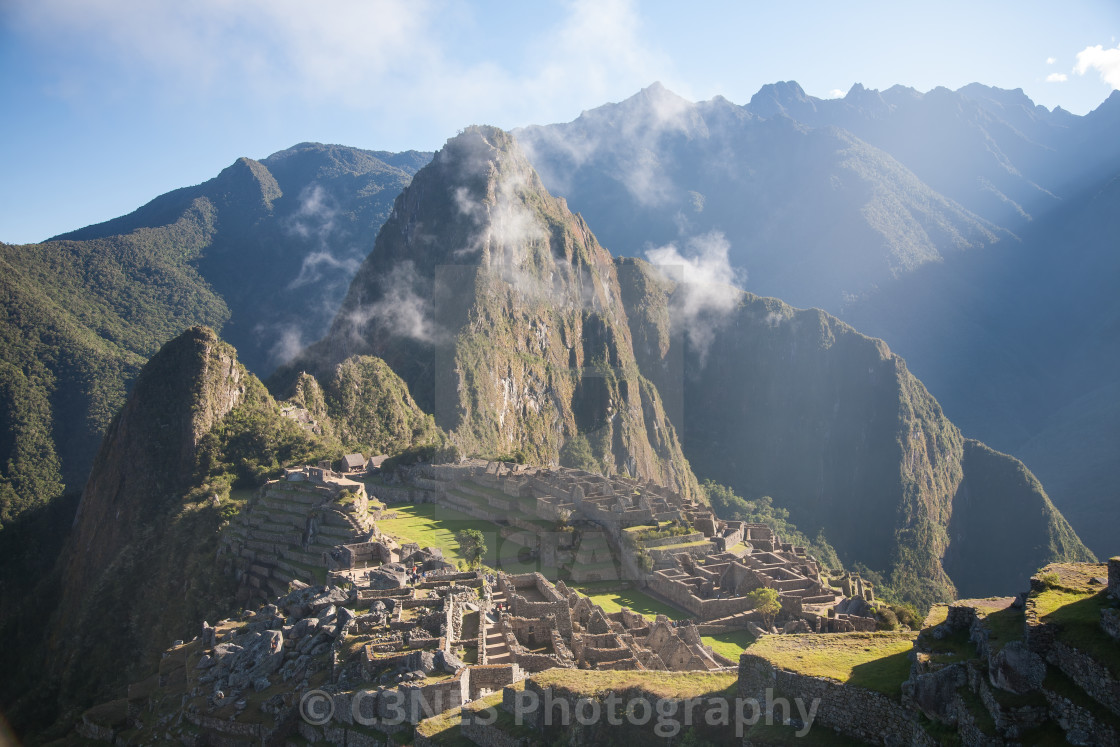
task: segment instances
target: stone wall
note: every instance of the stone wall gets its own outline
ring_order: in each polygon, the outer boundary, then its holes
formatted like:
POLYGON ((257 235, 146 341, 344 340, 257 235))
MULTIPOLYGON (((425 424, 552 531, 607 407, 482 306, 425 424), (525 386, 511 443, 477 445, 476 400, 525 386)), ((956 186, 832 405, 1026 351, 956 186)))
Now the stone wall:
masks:
POLYGON ((566 598, 549 582, 539 572, 514 576, 499 575, 498 586, 508 598, 512 616, 542 620, 549 616, 553 617, 558 630, 565 639, 570 639, 572 635, 572 623, 570 610, 566 598), (517 592, 518 588, 525 588, 531 586, 548 601, 537 602, 528 600, 517 592))
MULTIPOLYGON (((480 724, 473 720, 469 720, 461 725, 460 733, 476 745, 480 747, 529 747, 533 743, 527 738, 517 738, 509 735, 493 724, 487 725, 480 724)), ((418 747, 423 747, 418 739, 414 744, 418 747)))
POLYGON ((1054 641, 1045 657, 1048 662, 1056 666, 1090 696, 1116 714, 1120 716, 1120 682, 1112 676, 1108 668, 1098 662, 1088 655, 1070 647, 1060 641, 1054 641))
POLYGON ((1120 743, 1120 736, 1114 728, 1097 718, 1091 711, 1044 687, 1042 692, 1050 707, 1052 717, 1059 722, 1070 737, 1069 741, 1084 744, 1115 745, 1120 743))
POLYGON ((504 687, 525 678, 525 672, 515 663, 510 664, 486 665, 478 665, 471 667, 469 686, 471 701, 483 696, 483 691, 497 692, 504 687))
MULTIPOLYGON (((745 652, 740 658, 738 694, 743 698, 754 698, 764 704, 769 689, 772 697, 802 698, 807 709, 814 700, 819 701, 812 729, 830 728, 850 737, 874 744, 888 745, 903 744, 935 746, 936 742, 918 725, 914 715, 899 703, 882 694, 824 679, 776 669, 765 659, 745 652)), ((795 716, 798 708, 792 707, 795 716)))
POLYGON ((648 587, 671 603, 689 612, 701 621, 710 620, 734 615, 751 609, 751 603, 744 597, 721 599, 702 599, 696 596, 689 585, 660 575, 655 573, 648 581, 648 587))
POLYGON ((1120 598, 1120 556, 1109 558, 1108 565, 1108 593, 1115 598, 1120 598))
MULTIPOLYGON (((424 719, 450 709, 458 707, 469 700, 469 689, 470 669, 464 668, 450 679, 426 684, 403 683, 397 688, 405 700, 400 705, 409 723, 415 724, 424 719)), ((387 699, 378 699, 379 716, 387 719, 398 715, 397 704, 387 699)))

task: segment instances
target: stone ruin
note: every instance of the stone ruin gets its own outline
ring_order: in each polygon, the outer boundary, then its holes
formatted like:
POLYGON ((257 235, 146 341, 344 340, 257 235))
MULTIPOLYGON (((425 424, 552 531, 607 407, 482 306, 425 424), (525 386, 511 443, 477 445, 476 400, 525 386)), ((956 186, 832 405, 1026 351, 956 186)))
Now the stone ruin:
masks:
POLYGON ((741 522, 720 522, 720 532, 711 545, 727 549, 695 557, 687 553, 676 554, 672 567, 655 570, 648 581, 648 589, 693 615, 707 632, 743 627, 756 632, 772 632, 758 627, 762 620, 748 594, 759 588, 770 588, 777 591, 781 608, 776 621, 783 624, 783 632, 843 632, 876 630, 876 622, 870 604, 874 599, 873 588, 856 575, 846 574, 835 581, 822 576, 819 564, 804 549, 785 542, 767 525, 741 522))
POLYGON ((824 578, 818 563, 805 549, 784 541, 766 524, 718 520, 709 508, 664 487, 623 476, 606 477, 574 469, 537 467, 469 459, 454 465, 427 465, 410 470, 405 478, 414 491, 410 496, 446 505, 470 516, 508 527, 503 536, 533 549, 548 567, 555 567, 576 583, 629 579, 693 615, 708 633, 745 627, 759 634, 760 616, 752 613, 747 593, 762 586, 777 590, 782 607, 778 620, 783 631, 812 632, 875 631, 873 586, 855 574, 824 578), (579 530, 567 533, 545 531, 541 523, 558 522, 579 530), (652 573, 642 568, 642 558, 653 565, 652 573))
POLYGON ((690 670, 713 671, 735 666, 735 662, 721 656, 702 643, 698 629, 691 622, 677 623, 660 614, 654 622, 626 608, 609 614, 585 596, 568 588, 562 580, 553 585, 538 572, 513 576, 500 574, 497 579, 497 589, 508 602, 508 611, 498 617, 499 645, 505 645, 501 653, 529 673, 555 667, 576 667, 585 669, 683 671, 690 670))
POLYGON ((390 559, 395 543, 381 536, 374 521, 380 517, 380 502, 369 497, 364 484, 320 466, 305 466, 285 470, 283 478, 266 483, 251 500, 248 507, 223 538, 222 553, 233 559, 234 572, 240 585, 238 597, 241 602, 253 598, 264 601, 286 594, 291 581, 301 579, 325 581, 329 571, 390 559))

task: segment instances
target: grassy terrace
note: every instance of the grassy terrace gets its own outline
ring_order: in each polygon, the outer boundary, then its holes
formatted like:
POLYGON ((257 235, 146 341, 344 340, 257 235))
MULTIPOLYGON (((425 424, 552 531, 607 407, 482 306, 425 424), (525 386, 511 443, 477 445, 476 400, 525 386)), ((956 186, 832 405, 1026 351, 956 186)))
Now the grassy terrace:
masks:
POLYGON ((459 554, 455 534, 463 529, 478 529, 486 539, 487 551, 483 564, 515 573, 538 570, 537 563, 518 561, 518 554, 524 547, 511 540, 500 538, 500 527, 492 522, 476 519, 444 506, 433 504, 400 504, 391 508, 396 518, 377 521, 380 530, 403 542, 416 542, 422 547, 430 546, 440 548, 446 558, 453 562, 463 559, 459 554))
POLYGON ((614 582, 607 582, 603 584, 567 584, 572 588, 589 597, 593 603, 598 604, 607 614, 618 612, 624 606, 644 616, 652 621, 659 614, 663 614, 674 620, 684 620, 690 617, 687 613, 658 600, 638 590, 633 589, 609 591, 601 591, 603 586, 618 585, 614 582))
POLYGON ((747 630, 737 630, 712 636, 700 636, 703 643, 712 647, 715 652, 737 662, 741 654, 754 643, 755 639, 747 630))
POLYGON ((704 538, 704 540, 659 546, 650 548, 650 551, 664 551, 684 549, 702 546, 710 544, 708 540, 704 538))
POLYGON ((821 635, 796 635, 766 636, 751 647, 751 652, 765 658, 779 668, 817 677, 823 677, 897 697, 901 695, 901 684, 909 675, 910 662, 909 656, 916 633, 877 632, 821 635))
POLYGON ((656 697, 669 698, 688 698, 721 695, 733 695, 737 684, 737 673, 681 672, 629 671, 601 671, 556 668, 532 675, 532 679, 543 687, 551 686, 590 696, 611 691, 618 692, 632 688, 639 689, 656 697))
MULTIPOLYGON (((429 739, 435 744, 447 747, 474 747, 474 743, 462 736, 460 732, 460 724, 462 712, 462 708, 454 708, 420 722, 416 727, 416 733, 429 739)), ((502 690, 476 701, 472 702, 469 707, 473 710, 479 710, 490 707, 498 707, 502 701, 502 690)), ((519 683, 523 688, 523 683, 519 683)))
POLYGON ((1068 566, 1047 566, 1040 575, 1051 584, 1046 590, 1031 593, 1027 607, 1035 613, 1039 622, 1054 625, 1058 628, 1057 639, 1093 658, 1108 669, 1114 677, 1120 677, 1120 651, 1115 642, 1102 631, 1099 625, 1101 610, 1117 605, 1107 597, 1107 590, 1088 581, 1092 576, 1107 576, 1107 566, 1098 563, 1084 570, 1068 566))

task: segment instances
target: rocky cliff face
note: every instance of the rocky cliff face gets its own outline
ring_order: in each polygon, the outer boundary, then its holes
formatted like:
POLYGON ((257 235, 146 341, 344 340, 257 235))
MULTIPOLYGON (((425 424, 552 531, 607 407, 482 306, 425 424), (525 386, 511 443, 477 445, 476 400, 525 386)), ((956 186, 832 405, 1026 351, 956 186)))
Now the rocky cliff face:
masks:
POLYGON ((228 520, 239 512, 244 499, 231 497, 231 483, 272 462, 308 459, 322 444, 282 414, 259 381, 237 361, 235 350, 208 328, 195 327, 165 345, 143 368, 123 409, 112 422, 83 493, 70 538, 58 562, 59 601, 50 626, 48 666, 63 705, 116 689, 137 668, 149 666, 171 639, 188 637, 203 620, 232 612, 235 584, 227 559, 221 558, 219 538, 228 520))
POLYGON ((642 377, 635 362, 629 328, 612 259, 581 218, 545 190, 510 135, 497 129, 476 127, 449 141, 398 199, 372 253, 359 270, 328 335, 276 381, 281 385, 303 367, 325 378, 335 364, 356 353, 380 356, 407 382, 412 395, 465 452, 495 456, 520 452, 533 463, 556 462, 568 441, 585 437, 603 472, 625 472, 692 491, 696 484, 655 388, 642 377))
POLYGON ((84 490, 75 520, 72 548, 66 573, 68 597, 80 594, 108 567, 118 549, 129 542, 192 477, 199 440, 213 425, 236 406, 245 393, 245 370, 237 363, 235 351, 207 328, 195 327, 168 343, 155 355, 141 373, 125 405, 110 426, 84 490))
POLYGON ((717 291, 668 280, 645 261, 625 259, 618 262, 641 369, 663 390, 684 391, 677 421, 686 453, 698 474, 729 485, 746 496, 771 495, 810 536, 821 527, 846 563, 859 562, 884 573, 891 586, 920 602, 952 599, 957 578, 975 595, 1012 591, 1040 564, 1055 558, 1078 560, 1092 557, 1019 461, 965 440, 931 395, 883 341, 869 338, 820 310, 797 310, 779 301, 728 289, 722 305, 698 306, 698 298, 711 299, 717 291))

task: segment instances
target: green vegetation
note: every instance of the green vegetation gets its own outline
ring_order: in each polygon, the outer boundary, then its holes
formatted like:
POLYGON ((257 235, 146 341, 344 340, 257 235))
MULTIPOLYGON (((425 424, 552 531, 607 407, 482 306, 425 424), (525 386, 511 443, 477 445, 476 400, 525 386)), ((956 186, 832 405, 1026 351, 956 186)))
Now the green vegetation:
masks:
POLYGON ((478 529, 464 529, 456 532, 456 539, 459 555, 466 560, 470 568, 477 569, 487 552, 484 535, 478 529))
POLYGON ((247 374, 245 395, 240 404, 212 430, 201 438, 198 448, 199 469, 205 480, 214 484, 231 484, 235 487, 257 486, 280 475, 283 465, 313 463, 331 458, 337 453, 337 446, 314 435, 280 414, 279 407, 256 377, 247 374))
POLYGON ((751 608, 763 616, 765 628, 772 626, 775 617, 781 609, 778 592, 774 589, 762 587, 748 593, 746 597, 751 604, 751 608))
POLYGON ((737 675, 733 673, 635 671, 628 670, 614 671, 602 671, 554 668, 531 676, 542 687, 550 686, 589 696, 614 691, 639 690, 659 698, 683 699, 733 693, 737 683, 737 675))
POLYGON ((881 603, 874 608, 875 615, 879 623, 879 630, 898 630, 902 625, 914 631, 922 628, 923 618, 912 604, 900 603, 881 603))
POLYGON ((755 639, 750 633, 744 630, 736 630, 731 632, 701 637, 702 641, 718 653, 736 662, 741 654, 754 643, 755 639))
POLYGON ((124 401, 126 387, 161 344, 193 324, 221 325, 228 317, 228 308, 189 264, 212 234, 213 211, 201 202, 186 212, 181 220, 158 231, 148 231, 85 242, 53 241, 27 246, 0 245, 0 284, 5 300, 0 313, 0 408, 8 427, 0 439, 0 525, 70 489, 81 489, 105 427, 124 401))
POLYGON ((354 356, 338 364, 325 391, 326 408, 332 419, 345 449, 370 454, 396 454, 416 445, 431 444, 439 441, 439 433, 431 416, 424 413, 413 400, 405 383, 381 359, 370 356, 354 356))
POLYGON ((577 432, 573 437, 569 438, 559 452, 559 461, 562 466, 597 473, 602 473, 602 466, 592 452, 590 443, 586 435, 577 432))
POLYGON ((824 635, 800 635, 766 636, 751 647, 751 653, 765 658, 777 667, 813 676, 823 677, 897 697, 901 694, 901 683, 908 678, 910 665, 909 656, 916 633, 881 632, 877 633, 851 633, 824 635))
POLYGON ((463 530, 474 529, 483 535, 486 547, 482 562, 486 567, 499 568, 514 573, 538 570, 537 564, 520 560, 519 555, 524 548, 513 540, 501 538, 501 527, 490 522, 476 519, 444 506, 433 504, 404 504, 390 507, 395 518, 379 520, 378 526, 384 532, 405 542, 416 542, 422 547, 433 546, 441 549, 445 557, 453 562, 461 560, 468 564, 470 559, 460 554, 456 535, 463 530))

